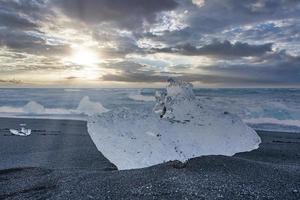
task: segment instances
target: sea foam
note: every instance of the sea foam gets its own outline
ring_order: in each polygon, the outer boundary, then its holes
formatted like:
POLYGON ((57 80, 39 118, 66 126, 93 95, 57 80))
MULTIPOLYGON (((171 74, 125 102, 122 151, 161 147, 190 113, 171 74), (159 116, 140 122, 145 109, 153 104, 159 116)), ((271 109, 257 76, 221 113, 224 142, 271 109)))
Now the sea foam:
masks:
POLYGON ((146 95, 148 96, 144 95, 143 95, 139 93, 131 93, 127 96, 131 99, 137 101, 144 101, 148 102, 146 101, 152 102, 150 101, 155 101, 155 97, 154 96, 146 95))
MULTIPOLYGON (((17 117, 22 116, 26 116, 31 117, 44 115, 42 116, 49 116, 46 118, 59 118, 59 115, 64 116, 61 118, 66 119, 74 119, 75 114, 76 115, 80 115, 89 116, 96 114, 103 113, 109 111, 99 102, 95 102, 91 101, 89 97, 87 96, 86 96, 81 99, 76 109, 56 108, 47 108, 45 107, 41 104, 35 101, 30 101, 25 105, 21 107, 17 107, 5 106, 0 107, 0 113, 5 116, 5 114, 13 114, 13 116, 17 117)), ((85 119, 87 118, 82 118, 85 119)))
POLYGON ((85 96, 80 102, 78 106, 76 111, 87 115, 90 116, 96 114, 103 113, 108 111, 108 109, 104 108, 101 103, 97 102, 92 102, 88 96, 85 96))

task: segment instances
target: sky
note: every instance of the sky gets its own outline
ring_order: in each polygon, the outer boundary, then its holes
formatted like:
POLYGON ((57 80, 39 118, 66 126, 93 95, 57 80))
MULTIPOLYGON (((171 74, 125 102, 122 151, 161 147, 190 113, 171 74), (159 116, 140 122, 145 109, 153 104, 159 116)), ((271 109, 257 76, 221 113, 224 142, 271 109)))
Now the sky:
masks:
POLYGON ((0 0, 0 87, 161 87, 169 77, 191 82, 197 87, 300 87, 300 0, 116 0, 0 0))

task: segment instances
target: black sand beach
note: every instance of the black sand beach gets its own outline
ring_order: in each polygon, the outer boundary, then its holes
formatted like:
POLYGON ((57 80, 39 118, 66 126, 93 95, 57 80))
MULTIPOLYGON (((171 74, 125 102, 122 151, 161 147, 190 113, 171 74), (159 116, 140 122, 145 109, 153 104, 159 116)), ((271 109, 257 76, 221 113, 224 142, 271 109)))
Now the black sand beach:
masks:
POLYGON ((260 148, 251 152, 240 153, 232 157, 220 156, 208 156, 191 159, 183 169, 175 161, 143 169, 119 171, 98 151, 89 136, 86 129, 86 122, 80 121, 33 119, 14 119, 0 118, 0 199, 126 199, 130 200, 157 199, 161 200, 166 199, 175 200, 180 199, 300 199, 300 134, 258 131, 262 139, 260 148), (26 123, 34 132, 28 137, 13 136, 9 133, 8 128, 18 128, 19 123, 26 123))

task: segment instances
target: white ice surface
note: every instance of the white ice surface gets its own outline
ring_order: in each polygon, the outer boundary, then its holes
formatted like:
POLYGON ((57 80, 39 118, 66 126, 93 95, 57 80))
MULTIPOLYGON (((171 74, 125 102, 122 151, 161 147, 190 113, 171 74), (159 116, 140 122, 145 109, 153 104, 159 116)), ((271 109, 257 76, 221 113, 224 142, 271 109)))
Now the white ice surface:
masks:
POLYGON ((26 129, 24 128, 20 130, 12 129, 8 130, 14 135, 21 136, 27 136, 31 135, 31 129, 26 129))
POLYGON ((171 81, 166 91, 165 95, 160 93, 161 96, 157 96, 157 103, 155 111, 162 113, 162 107, 166 105, 166 113, 163 118, 156 114, 151 110, 121 108, 99 115, 94 115, 88 119, 88 130, 93 141, 100 152, 121 170, 147 167, 157 164, 172 160, 186 161, 191 158, 204 155, 224 155, 231 156, 239 152, 250 151, 259 147, 261 140, 255 131, 242 122, 236 115, 215 109, 211 107, 207 108, 201 104, 201 101, 197 100, 193 93, 191 84, 180 82, 171 81))

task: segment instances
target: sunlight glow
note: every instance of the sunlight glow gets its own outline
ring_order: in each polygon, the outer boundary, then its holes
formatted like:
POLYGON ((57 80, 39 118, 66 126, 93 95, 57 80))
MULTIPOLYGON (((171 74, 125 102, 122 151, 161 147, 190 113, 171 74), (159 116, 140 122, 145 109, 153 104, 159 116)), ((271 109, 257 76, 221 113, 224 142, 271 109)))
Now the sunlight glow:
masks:
POLYGON ((82 48, 76 48, 73 53, 69 59, 70 62, 80 65, 85 66, 94 66, 99 63, 101 61, 99 57, 95 52, 90 49, 80 47, 82 48))
POLYGON ((75 64, 80 66, 80 68, 71 72, 69 72, 67 76, 73 76, 78 78, 81 80, 97 80, 102 73, 102 70, 99 65, 100 64, 104 61, 100 58, 99 53, 90 48, 82 46, 73 45, 72 47, 73 51, 71 55, 65 58, 64 57, 64 62, 75 64))

